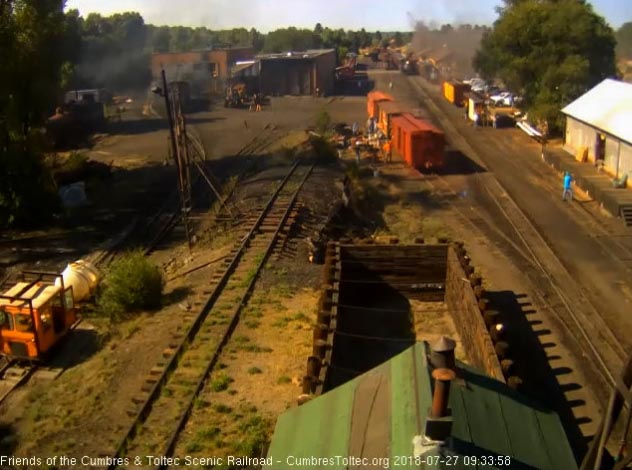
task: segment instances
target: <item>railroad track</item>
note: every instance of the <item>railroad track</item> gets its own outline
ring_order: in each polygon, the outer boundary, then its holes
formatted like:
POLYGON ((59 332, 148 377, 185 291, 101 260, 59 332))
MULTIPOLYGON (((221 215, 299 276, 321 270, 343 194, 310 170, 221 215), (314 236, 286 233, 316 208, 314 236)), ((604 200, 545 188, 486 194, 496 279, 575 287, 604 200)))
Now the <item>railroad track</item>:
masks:
MULTIPOLYGON (((551 305, 550 310, 580 347, 585 355, 596 366, 594 371, 602 385, 596 390, 600 396, 607 397, 610 388, 619 388, 627 397, 628 391, 619 378, 626 360, 626 352, 592 303, 588 300, 570 274, 541 234, 499 183, 491 176, 474 173, 475 182, 488 196, 513 230, 516 237, 511 243, 534 268, 539 278, 538 284, 551 305)), ((479 155, 460 134, 449 119, 443 113, 426 90, 413 78, 409 78, 409 82, 425 99, 430 111, 440 122, 454 144, 481 162, 479 155)), ((504 238, 510 238, 505 233, 504 238)))
POLYGON ((0 404, 4 401, 14 389, 23 383, 32 375, 35 370, 35 366, 28 366, 24 367, 19 365, 16 361, 9 360, 5 357, 1 357, 2 362, 0 366, 0 404))
MULTIPOLYGON (((211 278, 208 292, 210 295, 206 303, 197 314, 191 316, 191 325, 186 333, 174 339, 163 355, 166 360, 150 371, 144 386, 142 394, 134 398, 135 408, 129 412, 133 421, 110 456, 115 459, 139 455, 158 455, 168 457, 173 454, 180 433, 187 421, 196 398, 203 389, 210 374, 216 366, 218 359, 239 321, 241 312, 246 305, 259 275, 282 236, 283 229, 292 214, 298 194, 313 168, 296 162, 269 200, 246 234, 234 246, 229 257, 225 261, 225 269, 211 278)), ((150 465, 142 461, 142 468, 166 468, 166 465, 150 465)), ((137 468, 132 460, 127 468, 137 468)), ((114 463, 108 469, 120 468, 114 463)))

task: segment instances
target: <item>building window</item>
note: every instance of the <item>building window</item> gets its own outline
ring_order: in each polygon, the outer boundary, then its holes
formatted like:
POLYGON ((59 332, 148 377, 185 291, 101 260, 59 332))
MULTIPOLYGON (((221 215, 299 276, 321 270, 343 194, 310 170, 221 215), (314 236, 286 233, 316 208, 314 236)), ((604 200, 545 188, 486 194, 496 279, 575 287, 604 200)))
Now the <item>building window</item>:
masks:
POLYGON ((217 63, 210 63, 208 64, 209 72, 213 77, 217 77, 219 72, 218 70, 217 63))

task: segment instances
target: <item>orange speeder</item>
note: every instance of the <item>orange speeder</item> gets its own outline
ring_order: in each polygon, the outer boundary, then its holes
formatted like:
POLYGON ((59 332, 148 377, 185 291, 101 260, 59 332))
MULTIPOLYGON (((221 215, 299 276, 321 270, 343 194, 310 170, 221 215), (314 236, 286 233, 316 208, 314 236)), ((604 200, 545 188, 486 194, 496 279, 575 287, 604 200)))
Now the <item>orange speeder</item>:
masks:
POLYGON ((53 348, 77 320, 77 312, 74 304, 73 287, 64 285, 62 274, 26 271, 22 275, 22 280, 0 294, 0 355, 21 360, 38 361, 46 359, 53 348))

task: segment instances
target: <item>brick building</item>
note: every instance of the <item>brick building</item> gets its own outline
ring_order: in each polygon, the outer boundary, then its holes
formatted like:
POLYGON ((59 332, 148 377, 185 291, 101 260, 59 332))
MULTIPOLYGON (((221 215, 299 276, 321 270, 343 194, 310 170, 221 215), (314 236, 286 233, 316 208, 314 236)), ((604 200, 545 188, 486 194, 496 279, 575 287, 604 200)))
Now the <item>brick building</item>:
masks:
POLYGON ((332 94, 334 90, 336 59, 335 49, 319 49, 317 50, 308 50, 304 52, 291 52, 272 54, 264 54, 256 56, 260 64, 259 75, 259 88, 262 93, 272 95, 315 95, 317 87, 324 95, 332 94))
POLYGON ((202 97, 214 93, 223 94, 233 69, 235 69, 238 62, 250 61, 254 60, 254 51, 252 47, 233 47, 231 48, 221 48, 198 51, 171 53, 154 53, 151 58, 151 65, 154 81, 159 81, 162 68, 164 68, 169 82, 174 81, 184 81, 190 84, 191 93, 193 97, 202 97))

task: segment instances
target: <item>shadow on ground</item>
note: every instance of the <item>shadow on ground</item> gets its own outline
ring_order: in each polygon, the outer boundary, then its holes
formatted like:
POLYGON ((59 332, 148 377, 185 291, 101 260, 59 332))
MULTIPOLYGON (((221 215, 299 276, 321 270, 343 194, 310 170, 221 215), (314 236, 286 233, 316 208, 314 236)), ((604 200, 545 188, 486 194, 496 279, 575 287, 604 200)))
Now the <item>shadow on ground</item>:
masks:
POLYGON ((560 385, 559 377, 574 372, 568 366, 558 365, 560 357, 552 354, 549 350, 557 345, 548 338, 551 332, 541 327, 541 322, 532 318, 535 311, 525 295, 507 291, 488 291, 487 296, 493 309, 499 311, 501 316, 500 322, 507 326, 507 339, 510 349, 509 356, 514 362, 515 374, 524 380, 521 391, 533 399, 558 413, 577 461, 581 460, 586 451, 586 442, 578 425, 589 421, 589 418, 574 414, 574 409, 585 404, 582 400, 568 400, 564 393, 581 389, 583 385, 573 382, 560 385))
POLYGON ((414 344, 415 338, 410 317, 410 305, 408 299, 389 284, 381 283, 381 277, 365 268, 359 267, 353 274, 354 279, 346 279, 350 284, 345 285, 345 278, 341 283, 341 296, 339 300, 337 327, 332 352, 332 359, 329 367, 324 391, 333 389, 390 359, 414 344), (352 285, 360 278, 367 282, 376 282, 374 287, 368 290, 366 284, 352 285))
POLYGON ((17 438, 15 430, 13 426, 8 424, 2 424, 0 427, 0 451, 1 455, 8 456, 13 455, 16 448, 18 444, 17 438))
POLYGON ((485 172, 486 170, 468 157, 460 151, 455 149, 449 149, 445 151, 444 158, 444 166, 441 173, 445 175, 454 175, 458 174, 462 175, 466 175, 485 172))
MULTIPOLYGON (((168 129, 168 121, 164 118, 142 118, 140 119, 134 119, 110 122, 107 125, 106 132, 110 134, 123 135, 138 135, 168 129)), ((198 124, 211 123, 219 120, 223 120, 226 118, 196 117, 187 117, 187 123, 192 124, 198 124)))
POLYGON ((69 332, 56 349, 47 365, 49 367, 62 369, 66 370, 84 362, 98 352, 101 348, 103 344, 103 337, 94 329, 81 328, 81 324, 79 327, 69 332))
POLYGON ((375 85, 375 81, 367 79, 357 79, 353 80, 349 80, 337 82, 335 86, 334 93, 335 96, 345 95, 348 96, 364 96, 370 91, 374 89, 375 85))

